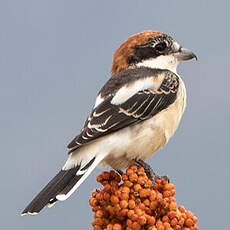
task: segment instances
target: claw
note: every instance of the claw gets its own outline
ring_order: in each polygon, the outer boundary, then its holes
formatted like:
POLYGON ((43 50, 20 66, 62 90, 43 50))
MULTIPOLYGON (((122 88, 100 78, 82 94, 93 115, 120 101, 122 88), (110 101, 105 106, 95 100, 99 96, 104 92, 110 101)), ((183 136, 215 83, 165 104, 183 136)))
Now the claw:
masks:
POLYGON ((119 169, 114 169, 121 177, 123 175, 123 171, 119 169))
POLYGON ((165 175, 166 176, 158 176, 159 179, 167 180, 169 184, 170 182, 170 181, 169 177, 165 175))
POLYGON ((150 180, 151 180, 153 185, 155 184, 156 179, 163 179, 168 181, 169 183, 169 178, 166 176, 158 176, 153 170, 150 165, 143 161, 144 160, 139 159, 135 159, 134 162, 138 165, 143 167, 146 173, 146 174, 150 180))

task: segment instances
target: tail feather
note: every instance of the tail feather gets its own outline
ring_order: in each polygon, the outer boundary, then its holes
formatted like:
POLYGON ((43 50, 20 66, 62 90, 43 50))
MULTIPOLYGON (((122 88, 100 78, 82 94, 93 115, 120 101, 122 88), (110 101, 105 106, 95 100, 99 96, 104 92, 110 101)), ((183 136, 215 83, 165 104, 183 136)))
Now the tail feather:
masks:
POLYGON ((73 187, 81 178, 83 175, 82 173, 82 175, 78 175, 71 179, 69 183, 60 193, 63 194, 67 194, 73 187))
POLYGON ((100 162, 106 155, 102 155, 95 157, 82 166, 80 162, 76 167, 69 169, 63 169, 46 185, 43 189, 31 202, 25 209, 22 213, 22 215, 30 214, 33 215, 37 214, 46 206, 50 207, 54 205, 58 200, 64 200, 68 198, 79 186, 88 176, 93 170, 100 162))
POLYGON ((64 171, 66 170, 61 170, 42 190, 31 202, 25 209, 22 213, 22 215, 29 214, 37 214, 48 204, 52 205, 50 204, 54 203, 54 201, 56 197, 69 183, 73 177, 76 177, 76 174, 80 167, 79 166, 74 168, 64 171))
POLYGON ((76 174, 76 177, 78 177, 78 180, 76 184, 72 183, 72 186, 68 186, 68 189, 67 187, 59 194, 55 197, 59 200, 63 200, 62 201, 67 199, 81 184, 89 175, 95 168, 104 158, 107 154, 106 153, 104 154, 100 154, 99 156, 95 157, 92 159, 79 170, 78 171, 76 174))

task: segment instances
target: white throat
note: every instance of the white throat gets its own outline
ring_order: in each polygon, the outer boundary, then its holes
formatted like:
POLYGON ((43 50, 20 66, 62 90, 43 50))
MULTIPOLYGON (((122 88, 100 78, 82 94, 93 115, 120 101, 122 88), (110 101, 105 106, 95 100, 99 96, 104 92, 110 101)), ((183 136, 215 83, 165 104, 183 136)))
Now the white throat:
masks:
POLYGON ((136 64, 137 67, 145 67, 154 68, 163 69, 167 69, 177 74, 177 68, 178 62, 176 58, 172 55, 162 56, 164 55, 162 55, 155 58, 148 59, 136 64))

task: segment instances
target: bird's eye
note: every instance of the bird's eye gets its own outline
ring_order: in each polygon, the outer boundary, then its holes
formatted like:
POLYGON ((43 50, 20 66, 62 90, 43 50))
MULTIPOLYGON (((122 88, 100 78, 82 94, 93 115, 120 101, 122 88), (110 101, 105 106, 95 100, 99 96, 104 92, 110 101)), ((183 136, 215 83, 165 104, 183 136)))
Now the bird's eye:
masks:
POLYGON ((161 52, 166 51, 164 50, 168 47, 167 46, 166 42, 162 42, 158 43, 154 48, 157 50, 155 51, 161 52))

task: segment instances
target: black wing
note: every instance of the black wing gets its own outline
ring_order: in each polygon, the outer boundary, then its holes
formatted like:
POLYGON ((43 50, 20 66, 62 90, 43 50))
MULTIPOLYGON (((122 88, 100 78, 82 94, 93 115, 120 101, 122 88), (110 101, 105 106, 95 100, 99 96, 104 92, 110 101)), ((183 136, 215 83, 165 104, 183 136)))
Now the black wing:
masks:
POLYGON ((154 91, 149 89, 138 92, 123 103, 118 105, 115 105, 111 103, 113 96, 108 97, 100 104, 94 109, 88 118, 80 134, 74 138, 68 146, 70 149, 69 153, 73 152, 79 147, 84 144, 88 143, 98 138, 126 127, 130 125, 135 124, 142 121, 152 117, 159 112, 167 108, 171 104, 175 101, 179 85, 179 81, 178 76, 172 73, 167 72, 166 76, 163 81, 159 89, 154 91))

